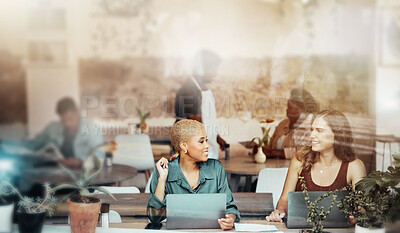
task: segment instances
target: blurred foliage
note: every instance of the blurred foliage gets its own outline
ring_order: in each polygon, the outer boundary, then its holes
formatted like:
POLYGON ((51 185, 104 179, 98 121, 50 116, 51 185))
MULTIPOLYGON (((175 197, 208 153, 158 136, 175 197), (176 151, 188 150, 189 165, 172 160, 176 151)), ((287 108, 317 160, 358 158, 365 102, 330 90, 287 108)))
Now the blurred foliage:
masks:
POLYGON ((329 215, 332 209, 335 205, 339 203, 336 199, 337 199, 337 192, 343 191, 347 191, 348 187, 327 192, 313 200, 310 199, 309 195, 304 178, 300 176, 299 178, 305 199, 306 204, 308 211, 307 218, 307 222, 311 222, 313 225, 312 229, 308 232, 317 233, 322 233, 324 228, 322 223, 329 215), (328 209, 326 211, 324 207, 318 204, 324 199, 332 195, 332 199, 328 209))
POLYGON ((355 189, 351 191, 349 196, 347 196, 339 206, 342 212, 349 216, 352 215, 362 227, 371 228, 381 228, 386 223, 394 223, 400 219, 400 200, 399 196, 400 188, 400 154, 393 154, 393 166, 389 166, 387 172, 377 171, 371 173, 356 184, 355 189))

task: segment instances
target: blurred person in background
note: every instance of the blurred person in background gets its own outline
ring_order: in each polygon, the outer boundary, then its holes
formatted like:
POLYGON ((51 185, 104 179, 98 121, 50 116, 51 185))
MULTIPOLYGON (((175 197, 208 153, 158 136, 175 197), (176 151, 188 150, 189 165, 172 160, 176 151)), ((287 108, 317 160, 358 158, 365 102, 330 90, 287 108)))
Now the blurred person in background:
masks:
POLYGON ((218 159, 219 149, 224 150, 226 142, 220 137, 219 133, 216 109, 215 104, 215 100, 209 85, 217 75, 218 70, 221 60, 219 56, 213 52, 208 50, 202 50, 197 52, 193 60, 194 65, 192 74, 186 81, 178 91, 176 95, 175 106, 175 112, 177 120, 178 121, 182 119, 192 119, 203 123, 208 137, 208 144, 210 145, 209 152, 209 157, 211 158, 218 159))
MULTIPOLYGON (((51 145, 48 150, 57 150, 52 152, 55 154, 61 153, 60 158, 57 158, 57 162, 64 166, 72 168, 77 167, 81 167, 90 149, 102 143, 103 140, 100 128, 87 119, 81 118, 79 109, 72 98, 66 97, 59 100, 56 107, 56 111, 60 119, 59 121, 51 122, 37 135, 33 139, 20 141, 2 141, 2 144, 18 147, 23 147, 32 151, 38 151, 51 145)), ((100 149, 94 152, 99 158, 103 158, 104 154, 100 149)))
POLYGON ((293 157, 299 147, 309 144, 310 125, 314 114, 318 112, 319 108, 318 104, 311 94, 307 90, 299 88, 291 89, 291 94, 287 103, 286 116, 288 116, 277 125, 268 145, 263 147, 263 151, 267 157, 276 157, 290 159, 293 157))

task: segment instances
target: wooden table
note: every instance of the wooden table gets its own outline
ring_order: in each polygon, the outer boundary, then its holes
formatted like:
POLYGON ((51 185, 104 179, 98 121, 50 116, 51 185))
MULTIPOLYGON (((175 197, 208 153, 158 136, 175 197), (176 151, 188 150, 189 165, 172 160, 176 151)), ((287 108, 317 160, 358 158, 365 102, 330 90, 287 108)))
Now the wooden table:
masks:
MULTIPOLYGON (((48 183, 51 185, 68 184, 72 184, 73 180, 58 166, 48 166, 44 167, 33 168, 28 170, 24 172, 24 178, 28 181, 39 184, 48 183)), ((130 166, 117 164, 113 164, 112 167, 104 167, 100 173, 91 183, 93 185, 111 185, 131 178, 137 176, 137 169, 130 166)), ((80 170, 78 168, 74 173, 79 174, 80 170)))
MULTIPOLYGON (((286 232, 294 232, 298 233, 300 229, 288 229, 285 224, 286 223, 267 222, 266 220, 243 220, 239 223, 250 224, 275 225, 274 226, 279 230, 277 231, 286 232)), ((111 222, 110 227, 115 228, 119 228, 140 229, 144 229, 148 223, 149 222, 128 222, 126 223, 112 223, 111 222)), ((224 231, 220 229, 184 229, 182 230, 174 230, 172 231, 197 232, 235 232, 235 228, 228 231, 224 231)), ((354 232, 354 227, 350 227, 348 228, 333 228, 335 229, 330 228, 324 229, 330 232, 354 232)), ((161 229, 159 230, 169 232, 172 230, 168 230, 166 229, 166 225, 164 222, 163 225, 161 229)))
MULTIPOLYGON (((235 232, 235 228, 229 231, 224 231, 220 229, 194 229, 172 230, 166 230, 165 223, 160 230, 144 230, 148 222, 144 221, 137 221, 139 222, 121 223, 111 223, 109 228, 105 228, 97 227, 96 230, 97 233, 139 233, 146 232, 153 233, 151 232, 158 233, 189 232, 235 232)), ((253 224, 274 225, 279 231, 284 232, 299 232, 299 229, 287 229, 284 223, 270 223, 265 220, 246 220, 239 222, 246 224, 253 224)), ((71 231, 69 225, 49 225, 47 224, 43 226, 42 233, 70 233, 71 231)), ((354 232, 354 226, 349 228, 338 228, 334 229, 330 228, 326 229, 327 231, 332 232, 354 232)), ((399 232, 395 229, 390 229, 386 232, 391 233, 399 232)), ((18 233, 17 226, 15 225, 13 233, 18 233)))
MULTIPOLYGON (((147 205, 149 197, 149 193, 142 193, 138 194, 113 194, 117 198, 117 202, 105 194, 96 195, 101 199, 102 203, 110 203, 110 209, 118 212, 122 216, 127 216, 130 218, 124 218, 124 221, 135 221, 135 219, 147 219, 147 205)), ((273 211, 272 197, 272 193, 233 193, 234 199, 243 219, 264 219, 266 215, 273 211)), ((67 216, 68 211, 66 204, 61 204, 57 209, 55 216, 67 216)))
POLYGON ((239 184, 241 176, 246 178, 245 188, 244 192, 250 192, 251 190, 252 177, 257 176, 262 169, 267 168, 276 168, 289 167, 290 163, 290 160, 274 158, 275 159, 267 159, 265 163, 259 164, 254 162, 252 156, 240 156, 236 157, 233 157, 229 160, 220 160, 224 168, 229 175, 230 173, 230 187, 233 192, 238 192, 239 184))

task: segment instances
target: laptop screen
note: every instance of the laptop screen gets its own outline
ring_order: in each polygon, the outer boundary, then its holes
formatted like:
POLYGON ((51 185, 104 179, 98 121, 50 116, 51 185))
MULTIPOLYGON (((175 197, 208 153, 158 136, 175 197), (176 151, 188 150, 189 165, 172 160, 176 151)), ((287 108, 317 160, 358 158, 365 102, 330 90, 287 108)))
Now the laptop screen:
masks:
MULTIPOLYGON (((307 218, 308 210, 306 205, 304 196, 303 192, 289 192, 288 203, 288 210, 287 223, 286 221, 287 228, 307 228, 312 227, 312 223, 307 222, 307 218)), ((341 199, 342 201, 347 194, 348 196, 348 192, 344 191, 337 193, 336 203, 328 216, 322 223, 323 226, 329 228, 341 228, 349 226, 347 218, 342 212, 338 209, 337 204, 341 199)), ((320 201, 319 206, 323 206, 325 210, 328 210, 331 203, 333 197, 332 195, 320 201)), ((309 195, 311 201, 315 200, 326 192, 311 192, 310 190, 309 195)))
POLYGON ((224 217, 226 213, 226 193, 213 194, 169 194, 166 196, 167 212, 167 229, 202 229, 207 228, 216 229, 220 228, 217 220, 224 217))

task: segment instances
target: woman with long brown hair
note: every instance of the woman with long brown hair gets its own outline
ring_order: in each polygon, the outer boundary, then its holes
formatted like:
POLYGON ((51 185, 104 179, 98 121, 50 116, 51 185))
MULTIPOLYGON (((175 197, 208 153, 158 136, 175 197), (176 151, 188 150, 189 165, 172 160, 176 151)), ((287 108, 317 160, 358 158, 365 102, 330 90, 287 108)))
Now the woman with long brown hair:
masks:
POLYGON ((333 110, 325 110, 316 115, 311 127, 312 131, 310 137, 310 141, 311 145, 302 148, 291 161, 283 190, 275 211, 265 218, 270 221, 282 222, 282 218, 286 215, 288 207, 288 193, 294 191, 302 191, 298 176, 304 177, 308 191, 329 191, 339 189, 350 184, 355 185, 362 177, 366 176, 366 172, 365 167, 362 161, 356 157, 352 150, 352 138, 351 129, 348 120, 341 112, 333 110))

